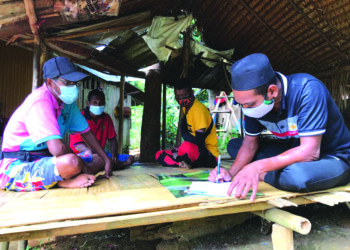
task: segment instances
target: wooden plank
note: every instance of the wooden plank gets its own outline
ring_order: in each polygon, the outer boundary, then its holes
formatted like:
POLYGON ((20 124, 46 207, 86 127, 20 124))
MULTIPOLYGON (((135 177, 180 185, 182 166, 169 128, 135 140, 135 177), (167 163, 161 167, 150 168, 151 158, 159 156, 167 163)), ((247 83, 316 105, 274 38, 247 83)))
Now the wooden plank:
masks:
POLYGON ((278 199, 273 199, 268 201, 268 203, 275 206, 280 208, 284 207, 293 206, 297 207, 297 204, 294 203, 288 200, 280 198, 276 198, 278 199))
MULTIPOLYGON (((169 210, 135 214, 115 216, 94 219, 78 220, 48 223, 26 226, 6 228, 0 228, 0 241, 6 241, 26 239, 51 238, 55 236, 76 234, 93 232, 114 229, 170 222, 200 218, 211 216, 255 211, 260 210, 265 210, 272 207, 270 204, 262 202, 256 203, 248 203, 235 206, 208 206, 191 207, 169 210)), ((302 205, 313 203, 311 200, 308 200, 301 197, 292 198, 292 202, 302 205)))
POLYGON ((317 202, 327 205, 332 206, 336 205, 343 202, 350 202, 350 193, 346 192, 329 192, 331 193, 326 193, 310 195, 306 195, 305 198, 317 202))

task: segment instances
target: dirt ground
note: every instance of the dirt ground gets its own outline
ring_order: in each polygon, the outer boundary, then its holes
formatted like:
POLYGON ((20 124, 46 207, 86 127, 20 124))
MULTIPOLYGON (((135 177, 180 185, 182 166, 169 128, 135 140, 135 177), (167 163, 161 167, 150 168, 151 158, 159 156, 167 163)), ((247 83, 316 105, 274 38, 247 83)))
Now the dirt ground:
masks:
MULTIPOLYGON (((30 249, 61 249, 65 250, 90 249, 119 249, 123 250, 140 249, 195 249, 199 250, 210 249, 250 249, 254 250, 265 249, 272 249, 271 235, 261 233, 261 219, 255 216, 249 219, 241 225, 236 226, 229 230, 209 235, 182 243, 181 244, 176 241, 164 241, 160 240, 148 241, 137 241, 131 242, 129 238, 130 233, 130 229, 121 229, 71 236, 59 237, 49 244, 40 244, 30 249)), ((312 225, 312 231, 307 235, 301 235, 294 232, 294 243, 295 249, 315 250, 322 249, 329 250, 350 249, 350 210, 345 204, 341 204, 331 207, 319 204, 313 204, 296 208, 288 209, 291 213, 302 216, 309 219, 312 225)), ((34 240, 28 243, 33 246, 34 240)))

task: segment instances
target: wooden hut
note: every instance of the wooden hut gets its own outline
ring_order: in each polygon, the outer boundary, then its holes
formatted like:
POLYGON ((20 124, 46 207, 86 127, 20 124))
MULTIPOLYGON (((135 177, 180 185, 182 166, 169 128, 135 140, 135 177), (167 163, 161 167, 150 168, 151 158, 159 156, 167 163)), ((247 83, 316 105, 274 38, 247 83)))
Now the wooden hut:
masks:
MULTIPOLYGON (((0 1, 0 40, 4 41, 15 50, 20 48, 33 51, 33 80, 27 82, 27 91, 40 85, 41 67, 46 57, 56 54, 69 57, 73 62, 98 70, 117 75, 141 77, 146 78, 144 119, 142 127, 141 158, 145 161, 151 161, 159 145, 160 127, 161 84, 171 85, 179 76, 187 76, 192 82, 194 87, 230 91, 230 75, 228 69, 235 60, 254 52, 264 52, 270 59, 275 70, 287 74, 299 72, 311 73, 323 80, 349 123, 347 115, 349 97, 350 47, 350 0, 273 0, 215 0, 110 0, 106 1, 96 0, 77 1, 73 0, 23 0, 0 1), (171 45, 161 35, 155 36, 149 32, 157 29, 155 23, 161 16, 172 22, 184 21, 177 35, 182 37, 183 45, 171 45), (155 64, 146 74, 138 70, 155 64), (192 34, 200 32, 200 42, 194 40, 192 34), (101 51, 95 49, 102 45, 107 47, 101 51)), ((143 225, 247 211, 256 211, 278 206, 279 207, 318 202, 333 204, 349 200, 348 194, 349 188, 337 189, 314 195, 305 196, 261 188, 270 195, 252 205, 246 201, 237 201, 232 198, 216 199, 175 200, 150 177, 153 169, 149 169, 149 175, 134 169, 113 178, 119 181, 120 176, 131 182, 109 182, 93 188, 77 198, 78 190, 74 195, 65 193, 37 193, 32 196, 23 195, 27 213, 20 217, 18 207, 24 205, 7 193, 1 193, 0 208, 3 213, 1 224, 2 240, 21 239, 54 235, 94 231, 129 226, 143 225), (47 210, 44 217, 35 209, 41 204, 50 204, 51 211, 47 210), (147 191, 143 196, 139 194, 140 187, 147 191), (67 203, 75 205, 65 210, 67 203)), ((0 102, 12 103, 7 94, 0 102)), ((22 84, 19 78, 15 84, 22 84)))

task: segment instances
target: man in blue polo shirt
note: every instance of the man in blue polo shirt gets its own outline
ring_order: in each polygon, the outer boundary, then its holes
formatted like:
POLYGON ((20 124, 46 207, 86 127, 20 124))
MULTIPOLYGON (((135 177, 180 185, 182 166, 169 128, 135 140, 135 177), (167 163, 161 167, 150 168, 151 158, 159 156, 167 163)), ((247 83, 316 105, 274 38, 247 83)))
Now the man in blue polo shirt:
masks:
POLYGON ((344 123, 343 117, 327 89, 320 80, 308 74, 300 73, 286 76, 273 70, 267 57, 263 54, 252 54, 234 63, 231 70, 233 94, 237 102, 242 106, 245 120, 245 139, 234 139, 230 141, 227 148, 229 153, 235 160, 229 171, 222 168, 218 177, 215 169, 210 173, 209 180, 214 181, 218 178, 224 181, 232 181, 228 192, 229 196, 235 188, 236 198, 245 198, 251 188, 252 190, 251 200, 255 200, 259 179, 279 189, 297 192, 308 192, 326 189, 347 184, 350 180, 350 134, 344 123), (259 140, 259 136, 265 128, 273 134, 274 139, 267 141, 259 140))

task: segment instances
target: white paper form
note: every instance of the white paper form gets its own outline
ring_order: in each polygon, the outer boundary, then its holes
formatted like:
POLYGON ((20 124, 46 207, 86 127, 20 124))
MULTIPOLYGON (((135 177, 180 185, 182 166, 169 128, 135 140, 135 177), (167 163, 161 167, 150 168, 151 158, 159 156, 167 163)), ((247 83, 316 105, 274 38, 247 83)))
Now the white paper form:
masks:
MULTIPOLYGON (((218 183, 207 181, 192 181, 192 183, 187 193, 193 195, 213 196, 218 197, 228 197, 227 192, 231 182, 228 182, 218 183)), ((233 194, 236 192, 234 191, 231 193, 233 194)))

